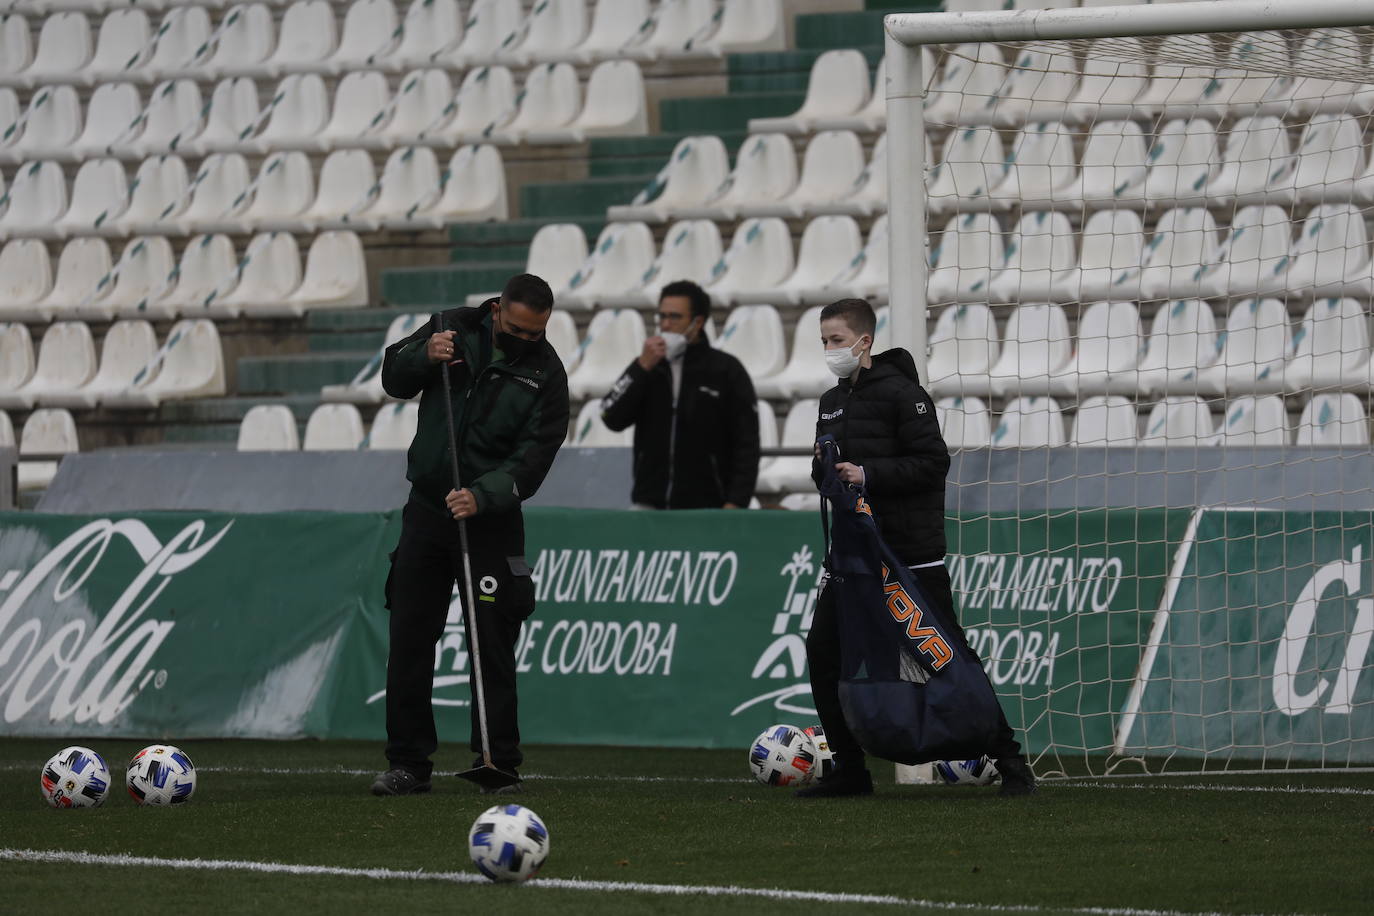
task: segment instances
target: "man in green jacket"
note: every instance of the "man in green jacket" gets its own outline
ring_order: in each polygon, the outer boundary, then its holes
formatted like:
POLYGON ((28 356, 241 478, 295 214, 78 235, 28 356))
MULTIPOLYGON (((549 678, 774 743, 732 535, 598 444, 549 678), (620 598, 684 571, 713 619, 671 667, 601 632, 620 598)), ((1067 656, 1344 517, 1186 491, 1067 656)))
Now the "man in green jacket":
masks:
MULTIPOLYGON (((413 483, 386 587, 387 605, 391 612, 386 706, 389 768, 375 779, 371 791, 378 796, 428 792, 437 737, 431 702, 436 644, 442 635, 454 584, 463 570, 456 519, 464 520, 468 530, 489 741, 494 765, 513 774, 522 761, 518 733, 515 648, 522 622, 534 611, 534 588, 526 560, 521 503, 539 488, 568 432, 569 407, 565 369, 543 334, 554 303, 548 284, 536 276, 524 274, 510 278, 501 296, 478 307, 444 311, 422 329, 386 349, 382 373, 383 388, 395 398, 421 397, 416 435, 409 449, 407 477, 413 483), (449 364, 456 444, 450 439, 441 367, 449 364), (453 480, 451 447, 456 447, 461 481, 453 480)), ((472 707, 471 749, 481 751, 476 706, 472 707)))

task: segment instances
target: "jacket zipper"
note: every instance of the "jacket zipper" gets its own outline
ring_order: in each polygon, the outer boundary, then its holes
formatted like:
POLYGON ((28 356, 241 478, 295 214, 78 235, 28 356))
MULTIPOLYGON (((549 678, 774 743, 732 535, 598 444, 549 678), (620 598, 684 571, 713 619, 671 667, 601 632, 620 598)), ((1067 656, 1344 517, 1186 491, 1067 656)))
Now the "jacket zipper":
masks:
POLYGON ((668 476, 667 487, 665 498, 665 508, 671 508, 671 502, 674 480, 676 431, 678 410, 678 397, 675 396, 672 401, 672 409, 670 419, 670 430, 668 476))

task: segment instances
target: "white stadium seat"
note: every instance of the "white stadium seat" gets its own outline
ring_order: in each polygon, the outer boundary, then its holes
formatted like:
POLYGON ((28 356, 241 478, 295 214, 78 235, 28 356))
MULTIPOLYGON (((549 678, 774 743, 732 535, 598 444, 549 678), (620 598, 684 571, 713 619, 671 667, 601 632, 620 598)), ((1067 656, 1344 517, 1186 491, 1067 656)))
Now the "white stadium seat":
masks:
MULTIPOLYGON (((44 409, 34 411, 25 422, 20 436, 19 453, 21 459, 31 455, 71 454, 79 451, 78 435, 74 419, 68 411, 61 409, 44 409)), ((18 488, 21 492, 45 489, 50 484, 57 471, 58 462, 45 460, 20 460, 18 467, 18 488)))
POLYGON ((584 334, 580 364, 568 380, 570 394, 573 399, 600 398, 606 394, 631 361, 640 355, 646 338, 644 319, 640 313, 633 310, 607 310, 598 311, 584 334))
POLYGON ((1267 60, 1263 49, 1267 41, 1263 33, 1251 32, 1237 35, 1230 45, 1214 80, 1221 85, 1215 91, 1215 99, 1230 115, 1251 114, 1285 115, 1293 109, 1292 94, 1296 81, 1292 75, 1265 72, 1263 68, 1267 60))
POLYGON ((189 240, 183 250, 179 262, 176 286, 170 295, 161 300, 168 314, 160 317, 172 317, 178 314, 188 317, 200 317, 206 314, 212 302, 230 291, 237 279, 237 259, 232 242, 225 235, 201 235, 189 240))
POLYGON ((565 53, 582 43, 588 33, 589 19, 586 0, 546 0, 534 4, 517 34, 523 36, 509 42, 498 51, 497 59, 514 66, 528 66, 549 60, 565 53))
POLYGON ((12 12, 0 17, 0 82, 6 83, 17 82, 14 78, 21 73, 31 64, 33 57, 32 27, 30 21, 22 15, 12 12))
POLYGON ((288 232, 259 233, 251 240, 238 266, 238 281, 233 290, 210 305, 211 313, 216 315, 274 317, 294 312, 286 303, 301 285, 301 258, 295 238, 288 232))
POLYGON ((1296 433, 1296 444, 1300 446, 1367 446, 1370 442, 1369 423, 1363 406, 1357 395, 1348 392, 1337 394, 1317 394, 1305 405, 1299 420, 1296 433))
POLYGON ((583 109, 582 89, 575 69, 569 63, 551 63, 535 67, 527 75, 515 116, 492 134, 493 142, 513 144, 525 143, 562 143, 574 139, 573 124, 583 109))
POLYGON ((366 363, 349 383, 324 386, 321 390, 321 399, 327 402, 365 403, 381 403, 387 397, 381 385, 381 371, 385 347, 408 336, 431 319, 429 314, 406 314, 393 319, 383 337, 381 345, 372 358, 366 363))
POLYGON ((1357 180, 1365 173, 1366 163, 1361 124, 1354 116, 1341 113, 1316 114, 1304 128, 1296 150, 1291 170, 1279 179, 1271 182, 1267 197, 1278 202, 1299 202, 1304 204, 1347 201, 1355 197, 1357 180))
POLYGON ((78 11, 55 12, 44 19, 31 64, 20 73, 23 84, 29 88, 44 84, 75 80, 90 60, 93 52, 91 31, 87 17, 78 11))
POLYGON ((1238 120, 1227 132, 1227 141, 1220 169, 1205 188, 1210 203, 1239 205, 1266 202, 1274 185, 1282 186, 1282 178, 1291 174, 1292 156, 1286 126, 1275 116, 1250 116, 1238 120))
POLYGON ((969 43, 946 49, 940 74, 928 90, 925 111, 926 123, 957 125, 987 123, 986 114, 989 104, 995 101, 1006 74, 1006 68, 1000 47, 992 43, 969 43))
POLYGON ((415 67, 429 65, 434 59, 457 47, 463 36, 463 20, 458 0, 411 0, 402 21, 400 42, 384 62, 390 71, 399 72, 415 67))
POLYGON ((1200 116, 1215 119, 1225 115, 1225 108, 1215 96, 1220 85, 1216 80, 1212 64, 1219 57, 1206 35, 1184 34, 1164 38, 1155 49, 1153 77, 1145 92, 1136 101, 1140 115, 1153 115, 1171 118, 1200 116))
MULTIPOLYGON (((803 456, 780 456, 760 471, 756 488, 762 493, 772 493, 794 491, 815 491, 815 485, 811 478, 812 458, 803 456)), ((813 397, 795 401, 791 406, 784 420, 780 443, 783 448, 811 448, 816 441, 816 427, 819 410, 819 401, 813 397)))
POLYGON ((82 69, 83 81, 90 86, 113 81, 138 79, 141 71, 146 70, 152 48, 150 22, 146 12, 136 7, 110 10, 102 19, 92 60, 82 69))
POLYGON ((462 81, 455 97, 456 112, 447 123, 434 130, 427 131, 423 141, 428 145, 447 146, 487 139, 495 131, 514 117, 518 110, 514 78, 508 67, 488 66, 469 70, 462 81))
POLYGON ((135 381, 129 388, 102 397, 101 402, 104 406, 121 408, 148 409, 166 401, 221 396, 225 393, 224 356, 215 323, 204 319, 185 319, 173 325, 165 342, 148 366, 135 375, 135 381))
POLYGON ((35 358, 31 336, 26 324, 18 322, 0 323, 0 392, 8 392, 21 388, 33 374, 35 358))
POLYGON ((1214 363, 1198 373, 1198 392, 1209 395, 1261 393, 1282 391, 1284 381, 1284 364, 1292 353, 1287 311, 1282 301, 1274 298, 1252 298, 1237 303, 1230 311, 1223 334, 1219 336, 1220 350, 1214 363))
POLYGON ((1137 308, 1133 302, 1095 302, 1085 309, 1078 323, 1075 352, 1064 365, 1047 375, 1043 390, 1037 382, 1023 381, 1022 390, 1032 393, 1045 393, 1062 397, 1079 397, 1112 393, 1135 394, 1134 371, 1141 354, 1143 337, 1137 308))
POLYGON ((22 134, 9 151, 8 160, 14 162, 29 160, 59 158, 80 137, 83 128, 82 109, 76 90, 70 86, 45 86, 34 93, 22 118, 24 122, 22 134))
POLYGON ((294 148, 314 150, 327 150, 358 145, 361 141, 377 141, 378 148, 386 148, 381 139, 393 111, 391 92, 385 74, 376 71, 360 70, 347 73, 337 84, 334 94, 331 117, 324 127, 316 136, 301 136, 292 140, 274 144, 274 148, 294 148))
POLYGON ((964 379, 969 381, 971 390, 984 391, 988 389, 988 372, 1000 357, 1000 341, 991 311, 985 303, 949 305, 941 311, 930 337, 930 355, 924 384, 933 394, 962 394, 964 379))
POLYGON ((378 184, 377 198, 365 212, 350 222, 361 231, 375 230, 383 225, 396 229, 419 228, 424 224, 413 221, 417 214, 432 207, 438 200, 441 192, 439 163, 434 151, 427 147, 406 147, 392 152, 385 163, 378 184))
POLYGON ((329 73, 337 75, 384 60, 400 41, 399 17, 391 0, 353 0, 344 16, 337 50, 325 63, 329 73))
POLYGON ((169 280, 175 268, 175 260, 170 242, 166 237, 154 236, 133 239, 128 242, 115 268, 114 290, 83 313, 90 320, 109 320, 116 317, 127 318, 156 318, 167 317, 170 309, 167 303, 172 284, 169 280))
POLYGON ((1079 447, 1131 447, 1136 444, 1137 432, 1137 415, 1134 405, 1123 396, 1094 396, 1083 400, 1077 407, 1073 420, 1068 444, 1079 447))
POLYGON ((370 450, 406 450, 411 445, 418 427, 418 403, 413 402, 401 403, 388 403, 378 409, 363 445, 370 450))
POLYGON ((786 46, 785 19, 782 0, 723 0, 720 13, 719 28, 707 38, 695 41, 673 56, 683 56, 687 53, 719 57, 729 53, 769 51, 783 51, 786 46))
POLYGON ((1349 298, 1323 298, 1312 303, 1293 336, 1293 356, 1284 369, 1284 389, 1291 394, 1315 389, 1348 388, 1360 386, 1365 380, 1365 368, 1370 359, 1368 311, 1357 301, 1349 298))
POLYGON ((51 161, 26 162, 16 171, 7 189, 8 206, 0 220, 0 233, 8 237, 41 234, 53 225, 68 209, 67 185, 61 166, 51 161))
POLYGON ((600 305, 618 307, 651 308, 657 304, 661 287, 676 280, 688 280, 701 284, 708 281, 713 267, 720 261, 722 254, 721 238, 716 224, 709 220, 687 220, 673 224, 666 231, 661 252, 632 288, 622 293, 601 295, 598 300, 600 305))
POLYGON ((748 126, 751 133, 779 132, 793 134, 807 134, 815 130, 820 120, 855 116, 867 105, 870 95, 870 80, 867 60, 859 50, 827 50, 817 57, 811 69, 805 98, 800 109, 789 116, 751 119, 748 126))
POLYGON ((34 372, 25 384, 18 388, 6 391, 0 390, 0 408, 19 409, 32 408, 45 394, 70 392, 82 388, 96 373, 96 354, 90 329, 83 321, 55 322, 47 328, 39 345, 34 372))
POLYGON ((1165 124, 1157 134, 1149 155, 1150 165, 1142 195, 1149 207, 1165 208, 1197 203, 1206 200, 1206 188, 1222 167, 1215 126, 1209 122, 1201 119, 1184 120, 1176 119, 1165 124))
POLYGON ((137 137, 128 142, 118 142, 112 145, 110 153, 121 158, 142 158, 177 151, 182 143, 192 143, 204 128, 204 114, 202 96, 198 85, 193 79, 179 79, 154 86, 142 115, 143 126, 137 137))
POLYGON ((613 136, 642 135, 648 133, 648 117, 645 87, 639 66, 632 61, 615 60, 602 62, 593 70, 587 82, 584 108, 563 133, 543 135, 543 142, 579 142, 591 136, 613 136))
POLYGON ((46 321, 51 317, 50 313, 38 305, 50 292, 53 282, 52 268, 46 244, 38 239, 27 238, 10 240, 0 251, 0 321, 46 321))
POLYGON ((755 380, 776 374, 784 368, 787 358, 782 320, 777 310, 770 305, 742 305, 730 311, 723 330, 715 344, 717 349, 735 356, 755 380))
POLYGON ((690 41, 709 37, 713 29, 717 0, 660 0, 658 7, 654 12, 652 29, 644 39, 622 50, 622 54, 648 60, 671 56, 684 49, 690 41))
POLYGON ((990 445, 995 448, 1033 448, 1062 446, 1065 442, 1064 422, 1059 405, 1049 397, 1016 397, 1007 404, 991 439, 990 445))
MULTIPOLYGON (((874 145, 871 158, 849 186, 832 199, 808 206, 809 211, 816 214, 845 214, 864 216, 885 212, 888 205, 888 184, 887 135, 883 132, 874 145)), ((933 156, 928 136, 925 150, 928 162, 933 156)))
POLYGON ((587 259, 569 281, 566 288, 554 290, 556 301, 565 307, 589 308, 595 305, 603 295, 613 295, 623 293, 635 287, 652 264, 655 257, 655 247, 652 233, 647 225, 641 222, 609 223, 602 231, 587 259))
POLYGON ((1039 380, 1035 387, 1043 389, 1045 377, 1052 376, 1069 361, 1071 354, 1071 339, 1066 316, 1061 306, 1047 304, 1023 304, 1014 309, 1007 322, 1000 356, 988 372, 986 391, 978 389, 977 379, 963 379, 963 391, 967 393, 1013 396, 1021 393, 1022 380, 1039 380))
POLYGON ((1290 258, 1292 226, 1285 211, 1277 205, 1244 207, 1235 213, 1230 229, 1219 248, 1216 261, 1200 269, 1201 288, 1210 294, 1234 297, 1272 295, 1283 292, 1285 274, 1290 258))
POLYGON ((1026 126, 1013 145, 1004 177, 989 193, 993 206, 1004 208, 1028 202, 1032 206, 1046 207, 1056 201, 1072 202, 1067 197, 1078 173, 1073 150, 1073 136, 1067 127, 1059 122, 1043 122, 1026 126))
POLYGON ((740 223, 723 258, 713 269, 713 279, 705 288, 717 302, 726 305, 740 303, 757 292, 775 289, 793 273, 795 264, 790 230, 780 217, 746 219, 740 223))
POLYGON ((1313 29, 1301 40, 1294 57, 1294 72, 1300 74, 1291 92, 1295 110, 1300 114, 1335 113, 1362 115, 1374 110, 1374 85, 1326 78, 1314 74, 1321 72, 1323 58, 1328 59, 1333 52, 1345 53, 1344 49, 1361 45, 1356 33, 1347 29, 1313 29))
POLYGON ((258 229, 268 231, 309 231, 321 227, 347 228, 351 220, 360 217, 370 205, 377 191, 377 183, 371 157, 365 150, 334 150, 325 158, 317 176, 316 196, 308 208, 296 216, 282 220, 270 219, 262 221, 258 229))
POLYGON ((294 415, 289 407, 282 405, 256 405, 248 410, 240 424, 236 446, 236 451, 297 451, 300 446, 298 429, 294 415))
POLYGON ((132 182, 129 206, 111 224, 101 226, 101 235, 123 235, 175 229, 175 221, 190 202, 190 180, 184 160, 174 155, 147 158, 141 163, 132 182))
POLYGON ((989 284, 993 274, 1001 269, 1005 259, 1000 226, 995 216, 985 213, 967 213, 951 217, 944 227, 939 239, 930 252, 932 267, 928 275, 928 300, 933 303, 964 301, 987 301, 989 284))
POLYGON ((1289 444, 1287 413, 1281 398, 1275 395, 1255 396, 1246 395, 1231 401, 1228 405, 1221 423, 1216 432, 1216 444, 1227 447, 1282 446, 1289 444))
POLYGON ((677 215, 688 218, 733 219, 739 215, 741 209, 759 205, 775 205, 796 187, 798 177, 796 152, 791 139, 786 135, 774 133, 749 136, 739 148, 734 168, 726 179, 709 194, 699 207, 685 206, 677 208, 677 215))
POLYGON ((238 214, 237 219, 216 221, 228 226, 232 232, 245 233, 259 228, 266 223, 284 224, 296 221, 315 199, 314 173, 306 153, 301 151, 285 151, 272 154, 263 159, 253 183, 251 202, 238 214))
POLYGON ((1369 297, 1374 290, 1374 279, 1371 275, 1369 246, 1363 211, 1351 204, 1322 204, 1312 209, 1301 224, 1288 266, 1285 289, 1299 291, 1304 295, 1319 298, 1347 296, 1369 297))
POLYGON ((1114 38, 1100 46, 1090 45, 1084 61, 1083 71, 1077 87, 1065 110, 1063 119, 1071 124, 1132 117, 1137 113, 1133 103, 1145 90, 1149 81, 1143 46, 1138 38, 1114 38))
POLYGON ((734 208, 739 214, 747 216, 779 216, 795 218, 806 214, 819 205, 839 199, 852 192, 865 167, 863 148, 858 136, 851 131, 824 131, 814 136, 806 146, 800 179, 792 192, 772 203, 744 204, 734 208))
POLYGON ((208 49, 207 43, 212 33, 212 28, 209 14, 204 5, 173 5, 167 10, 158 29, 155 47, 141 76, 146 79, 149 74, 160 74, 182 72, 192 69, 198 50, 204 47, 208 49))
POLYGON ((593 399, 584 403, 575 419, 571 435, 571 445, 581 448, 616 447, 630 447, 633 442, 633 427, 616 432, 608 428, 602 418, 601 404, 599 400, 593 399))
POLYGON ((131 386, 139 370, 149 363, 157 351, 157 341, 152 325, 146 320, 126 320, 113 323, 107 331, 101 346, 99 369, 89 382, 80 387, 64 391, 47 392, 39 396, 39 402, 46 406, 89 409, 95 407, 106 394, 126 389, 131 386))
POLYGON ((1026 212, 1013 228, 1007 242, 1005 264, 1002 270, 993 277, 989 286, 991 301, 1005 302, 1047 301, 1053 297, 1053 282, 1056 277, 1071 272, 1076 264, 1075 237, 1066 213, 1026 212))
POLYGON ((564 310, 554 310, 550 315, 545 331, 545 338, 554 349, 567 372, 573 371, 580 356, 579 340, 575 322, 570 313, 564 310))
POLYGON ((47 296, 29 308, 40 316, 62 318, 76 314, 78 310, 94 307, 99 300, 110 293, 113 285, 108 282, 112 261, 109 245, 101 238, 75 238, 66 243, 59 257, 53 285, 47 296))
POLYGON ((565 52, 549 55, 549 60, 563 60, 583 64, 614 57, 636 38, 642 24, 648 20, 651 7, 650 0, 596 0, 586 38, 577 45, 565 52))
POLYGON ((743 290, 736 295, 741 301, 764 302, 775 304, 813 304, 830 298, 833 291, 828 289, 829 284, 849 270, 864 246, 856 220, 848 216, 820 216, 810 221, 804 229, 797 253, 795 270, 775 289, 743 290))
POLYGON ((277 78, 285 73, 306 71, 318 69, 337 50, 338 32, 332 5, 326 0, 297 0, 288 6, 282 15, 275 49, 265 61, 262 69, 265 74, 277 78))
POLYGON ((1098 207, 1121 205, 1129 201, 1131 206, 1142 197, 1147 174, 1147 147, 1141 128, 1131 121, 1112 121, 1095 124, 1088 136, 1081 157, 1079 174, 1064 187, 1056 191, 1055 207, 1098 207))
MULTIPOLYGON (((531 241, 527 257, 525 272, 544 278, 554 291, 566 289, 572 278, 587 259, 588 249, 586 237, 580 225, 573 223, 550 223, 540 227, 531 241)), ((500 290, 469 294, 466 304, 470 307, 479 305, 489 299, 500 295, 500 290)), ((565 359, 565 366, 571 365, 565 359)))
POLYGON ((980 398, 951 396, 942 398, 935 403, 936 414, 947 448, 951 450, 983 448, 990 446, 992 435, 990 414, 986 405, 980 398))
POLYGON ((216 153, 206 158, 191 183, 191 199, 187 207, 176 218, 174 224, 182 235, 222 231, 233 228, 241 214, 251 201, 251 196, 246 194, 251 183, 251 174, 246 159, 239 153, 216 153))
POLYGON ((123 165, 116 159, 89 159, 80 166, 73 181, 70 206, 64 215, 43 234, 64 237, 69 235, 94 233, 105 225, 116 221, 129 206, 129 193, 127 177, 123 165))
POLYGON ((276 40, 273 13, 266 4, 254 2, 231 7, 221 18, 214 52, 205 68, 210 73, 222 76, 244 75, 249 76, 266 75, 265 61, 274 48, 276 40))
POLYGON ((1206 402, 1195 396, 1167 398, 1155 404, 1147 418, 1143 434, 1139 440, 1139 445, 1153 447, 1189 447, 1206 446, 1214 440, 1215 432, 1212 416, 1206 402))
POLYGON ((14 448, 17 444, 16 438, 12 422, 8 414, 4 411, 0 409, 0 447, 14 448))
MULTIPOLYGON (((1200 208, 1173 209, 1161 215, 1156 225, 1155 233, 1146 248, 1144 262, 1139 274, 1139 294, 1142 298, 1168 300, 1213 295, 1217 293, 1217 280, 1206 268, 1217 262, 1219 255, 1218 231, 1210 211, 1200 208)), ((1131 295, 1125 282, 1118 285, 1124 295, 1131 295)))
POLYGON ((247 139, 255 129, 260 113, 256 83, 247 77, 234 77, 221 80, 212 91, 204 129, 192 140, 178 144, 178 149, 190 155, 204 155, 208 153, 252 149, 247 139))
POLYGON ((436 62, 450 69, 476 68, 491 63, 497 51, 505 44, 518 38, 524 17, 521 0, 472 0, 460 42, 453 48, 438 55, 436 62))
POLYGON ((307 254, 304 274, 298 287, 284 300, 266 303, 264 308, 254 310, 253 314, 275 317, 294 317, 315 309, 359 308, 368 305, 368 283, 364 250, 359 237, 351 231, 328 231, 318 234, 312 241, 307 254))
POLYGON ((670 155, 668 163, 648 186, 628 206, 614 206, 607 209, 607 218, 611 220, 642 220, 646 222, 662 222, 675 215, 679 208, 701 206, 725 181, 729 174, 729 157, 724 144, 719 137, 707 135, 687 137, 678 142, 670 155))
POLYGON ((349 145, 357 145, 372 149, 389 149, 416 142, 430 129, 447 118, 447 109, 453 98, 454 90, 447 74, 439 69, 430 68, 411 72, 401 79, 394 99, 391 103, 394 107, 390 116, 379 130, 346 142, 349 145))
POLYGON ((104 155, 112 146, 132 136, 144 109, 137 87, 129 83, 110 83, 96 87, 86 106, 86 118, 80 136, 57 154, 57 159, 82 160, 104 155))
POLYGON ((317 74, 291 74, 282 79, 269 105, 258 117, 266 116, 265 126, 259 131, 244 137, 243 144, 248 148, 259 153, 286 148, 313 148, 329 119, 328 96, 323 79, 317 74))
POLYGON ((951 131, 945 141, 940 161, 927 171, 927 194, 930 209, 935 212, 962 209, 980 201, 987 202, 991 191, 1005 178, 1008 166, 1000 133, 989 127, 970 127, 951 131))
MULTIPOLYGON (((815 118, 813 126, 817 130, 851 130, 866 132, 884 129, 886 122, 886 79, 887 61, 884 55, 875 71, 867 103, 853 113, 840 115, 823 115, 815 118)), ((934 58, 929 46, 921 46, 921 59, 928 86, 934 75, 934 58)))
POLYGON ((1054 301, 1079 302, 1105 301, 1114 298, 1133 298, 1139 294, 1139 274, 1145 246, 1140 215, 1128 210, 1107 209, 1094 213, 1083 226, 1081 251, 1077 264, 1053 277, 1050 299, 1054 301))
POLYGON ((997 93, 977 120, 984 123, 990 122, 1003 127, 1014 127, 1036 122, 1064 120, 1068 104, 1074 96, 1078 81, 1078 61, 1072 54, 1059 51, 1048 45, 1027 45, 1017 50, 1015 56, 997 93))
MULTIPOLYGON (((760 399, 755 402, 759 423, 759 444, 761 449, 777 448, 779 444, 779 426, 776 414, 772 406, 768 401, 760 399)), ((776 461, 776 456, 760 456, 758 471, 761 474, 776 461)))
MULTIPOLYGON (((835 385, 835 378, 826 366, 820 332, 820 314, 823 307, 817 306, 808 309, 796 322, 787 365, 777 374, 756 379, 756 390, 760 397, 779 399, 803 397, 816 397, 835 385)), ((807 444, 814 440, 815 415, 813 411, 812 417, 813 433, 807 444)), ((785 445, 787 437, 784 431, 785 445)))
POLYGON ((357 407, 351 404, 337 403, 333 404, 322 404, 314 409, 307 421, 301 447, 304 451, 353 450, 359 448, 365 437, 362 417, 357 407))
MULTIPOLYGON (((1163 304, 1154 315, 1148 340, 1135 374, 1135 389, 1141 394, 1190 394, 1197 391, 1199 374, 1214 363, 1218 354, 1214 317, 1211 309, 1206 303, 1196 299, 1180 299, 1163 304)), ((1122 386, 1130 383, 1127 377, 1120 379, 1122 386)))
POLYGON ((838 274, 818 290, 803 296, 812 295, 819 299, 831 298, 835 299, 848 297, 866 299, 873 305, 887 302, 889 295, 889 227, 888 218, 885 214, 874 221, 864 246, 838 274))

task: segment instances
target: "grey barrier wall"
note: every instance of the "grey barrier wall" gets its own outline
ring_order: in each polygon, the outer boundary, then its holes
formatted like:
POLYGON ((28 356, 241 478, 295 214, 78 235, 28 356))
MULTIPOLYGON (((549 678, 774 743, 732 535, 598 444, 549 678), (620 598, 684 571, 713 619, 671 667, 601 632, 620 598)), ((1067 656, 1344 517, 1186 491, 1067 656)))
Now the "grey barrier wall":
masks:
POLYGON ((0 446, 0 510, 15 508, 17 496, 17 448, 10 446, 0 446))

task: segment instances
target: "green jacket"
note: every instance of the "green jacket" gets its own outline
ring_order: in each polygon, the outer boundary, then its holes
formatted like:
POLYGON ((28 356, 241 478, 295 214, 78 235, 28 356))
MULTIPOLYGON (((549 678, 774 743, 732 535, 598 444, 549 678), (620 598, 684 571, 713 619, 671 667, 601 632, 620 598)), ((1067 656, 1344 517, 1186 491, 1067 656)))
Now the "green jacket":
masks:
POLYGON ((447 515, 444 499, 455 486, 449 450, 449 431, 444 409, 441 367, 426 357, 428 337, 440 330, 456 330, 455 362, 449 365, 461 484, 472 491, 477 500, 476 526, 499 521, 493 517, 519 513, 521 502, 536 493, 568 433, 569 407, 566 371, 552 346, 544 339, 531 353, 513 362, 493 348, 491 312, 485 307, 448 310, 408 337, 386 348, 381 376, 384 390, 395 398, 408 399, 421 394, 417 431, 408 453, 407 477, 412 483, 412 497, 447 515))

